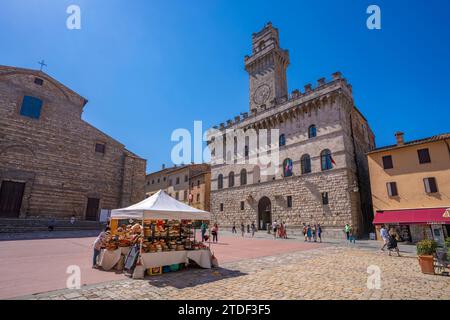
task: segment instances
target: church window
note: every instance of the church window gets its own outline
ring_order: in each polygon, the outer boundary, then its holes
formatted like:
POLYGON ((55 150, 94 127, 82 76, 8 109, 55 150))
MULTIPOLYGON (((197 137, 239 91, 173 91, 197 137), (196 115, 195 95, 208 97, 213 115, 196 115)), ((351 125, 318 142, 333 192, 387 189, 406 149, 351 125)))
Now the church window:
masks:
POLYGON ((21 115, 24 116, 35 119, 39 119, 40 117, 42 105, 42 100, 39 99, 34 97, 28 96, 24 96, 20 112, 21 115))
POLYGON ((42 80, 44 79, 39 78, 35 78, 34 81, 34 83, 40 86, 42 86, 44 81, 42 80))
POLYGON ((104 154, 105 152, 105 144, 101 143, 96 143, 95 148, 95 152, 98 153, 104 154))

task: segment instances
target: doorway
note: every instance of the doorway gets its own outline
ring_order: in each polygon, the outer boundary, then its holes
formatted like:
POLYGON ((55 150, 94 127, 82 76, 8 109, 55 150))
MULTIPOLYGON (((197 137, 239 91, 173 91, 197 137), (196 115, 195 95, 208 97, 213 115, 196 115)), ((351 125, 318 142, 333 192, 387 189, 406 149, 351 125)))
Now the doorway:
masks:
POLYGON ((86 211, 86 217, 85 219, 89 221, 98 221, 99 219, 99 205, 100 199, 94 198, 88 198, 87 206, 86 211))
POLYGON ((268 197, 264 197, 262 198, 261 198, 258 204, 258 224, 259 230, 267 230, 267 224, 271 224, 272 223, 271 210, 271 202, 269 198, 268 197))
POLYGON ((10 181, 4 181, 1 183, 0 194, 0 217, 7 218, 18 218, 20 214, 20 210, 22 205, 22 201, 25 188, 25 183, 16 182, 10 181))

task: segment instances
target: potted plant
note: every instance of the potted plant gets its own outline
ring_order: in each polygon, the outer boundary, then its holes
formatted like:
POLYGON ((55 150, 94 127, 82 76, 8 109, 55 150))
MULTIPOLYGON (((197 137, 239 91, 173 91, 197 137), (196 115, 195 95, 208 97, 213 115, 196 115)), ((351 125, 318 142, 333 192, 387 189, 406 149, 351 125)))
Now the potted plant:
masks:
POLYGON ((435 274, 434 269, 434 255, 436 252, 437 242, 433 240, 426 239, 421 241, 417 243, 417 253, 422 273, 427 274, 435 274))

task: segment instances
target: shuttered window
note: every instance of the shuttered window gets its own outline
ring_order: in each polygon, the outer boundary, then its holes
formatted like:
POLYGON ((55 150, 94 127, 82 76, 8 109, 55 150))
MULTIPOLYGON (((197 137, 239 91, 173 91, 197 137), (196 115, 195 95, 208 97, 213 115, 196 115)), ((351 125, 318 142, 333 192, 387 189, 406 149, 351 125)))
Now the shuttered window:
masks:
POLYGON ((387 187, 388 195, 391 197, 397 196, 398 194, 398 192, 396 182, 389 182, 388 184, 387 182, 387 187))
POLYGON ((434 193, 438 192, 436 180, 434 177, 429 177, 431 178, 426 178, 424 179, 425 191, 427 193, 434 193))
POLYGON ((42 105, 42 100, 39 99, 34 97, 28 96, 24 96, 20 112, 21 115, 24 116, 35 119, 39 119, 40 117, 42 105))
POLYGON ((429 151, 429 149, 427 148, 425 149, 421 149, 416 152, 418 152, 419 162, 420 164, 429 163, 431 162, 429 151))
POLYGON ((393 167, 393 165, 392 156, 390 155, 386 156, 383 156, 382 160, 383 162, 383 168, 386 169, 392 169, 393 167))

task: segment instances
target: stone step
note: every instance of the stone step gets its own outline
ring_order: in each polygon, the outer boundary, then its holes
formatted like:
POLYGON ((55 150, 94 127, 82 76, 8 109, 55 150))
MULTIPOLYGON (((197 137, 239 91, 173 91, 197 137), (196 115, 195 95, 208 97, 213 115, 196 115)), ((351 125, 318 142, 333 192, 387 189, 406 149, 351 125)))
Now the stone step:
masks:
MULTIPOLYGON (((44 231, 48 230, 49 220, 47 219, 6 219, 2 218, 0 221, 0 233, 20 233, 27 232, 44 231)), ((103 228, 104 224, 99 222, 91 221, 83 221, 79 220, 72 224, 67 220, 56 220, 54 224, 54 230, 65 231, 88 230, 99 230, 103 228)))

